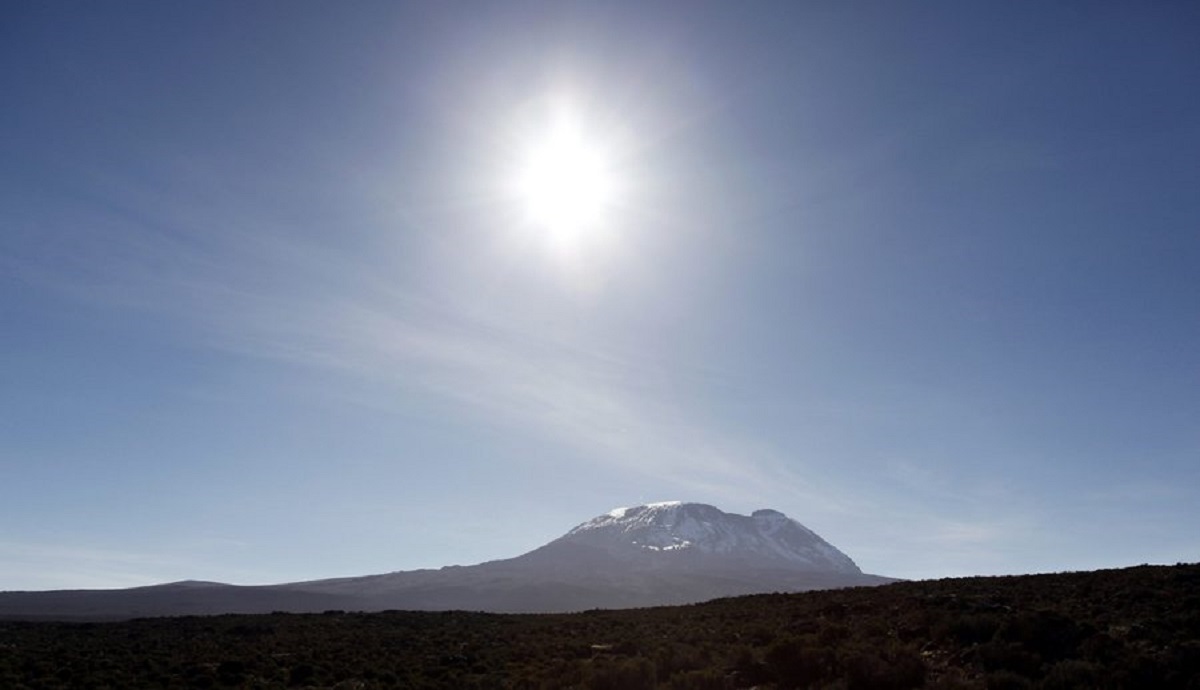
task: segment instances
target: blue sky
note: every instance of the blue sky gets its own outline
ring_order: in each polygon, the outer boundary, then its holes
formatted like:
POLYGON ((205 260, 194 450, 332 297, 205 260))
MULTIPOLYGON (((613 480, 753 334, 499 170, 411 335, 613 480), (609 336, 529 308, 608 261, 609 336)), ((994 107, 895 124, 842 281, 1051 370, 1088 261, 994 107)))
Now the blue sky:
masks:
POLYGON ((772 506, 807 524, 871 572, 902 577, 1038 572, 1197 560, 1200 555, 1200 83, 1200 9, 1193 3, 368 3, 8 3, 0 14, 0 589, 129 586, 189 578, 256 584, 477 562, 520 554, 615 506, 681 498, 741 512, 772 506), (570 241, 530 221, 510 191, 523 152, 563 107, 607 160, 622 192, 598 221, 570 241))

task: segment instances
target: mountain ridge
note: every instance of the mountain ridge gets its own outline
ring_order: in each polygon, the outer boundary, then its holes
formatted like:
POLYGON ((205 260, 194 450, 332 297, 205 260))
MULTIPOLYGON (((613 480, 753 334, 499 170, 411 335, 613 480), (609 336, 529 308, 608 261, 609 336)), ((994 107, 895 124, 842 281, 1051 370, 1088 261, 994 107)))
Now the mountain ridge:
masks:
POLYGON ((313 612, 328 610, 473 610, 497 612, 563 612, 599 608, 629 608, 693 603, 721 597, 777 591, 799 591, 882 584, 895 580, 863 573, 849 557, 795 520, 774 509, 760 509, 749 516, 727 513, 709 504, 672 501, 615 509, 577 525, 562 536, 516 557, 469 565, 264 585, 247 586, 189 580, 121 590, 68 590, 0 593, 0 618, 109 618, 226 613, 313 612))

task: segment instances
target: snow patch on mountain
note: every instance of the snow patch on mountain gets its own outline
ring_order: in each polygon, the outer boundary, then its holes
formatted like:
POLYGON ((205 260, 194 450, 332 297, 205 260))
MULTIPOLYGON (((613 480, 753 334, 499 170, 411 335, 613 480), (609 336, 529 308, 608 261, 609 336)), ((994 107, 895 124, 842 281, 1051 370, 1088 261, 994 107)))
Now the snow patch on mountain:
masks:
POLYGON ((615 508, 607 513, 608 516, 618 519, 624 518, 628 511, 638 508, 665 508, 682 505, 682 501, 665 501, 663 502, 651 503, 640 506, 630 507, 623 507, 615 508))

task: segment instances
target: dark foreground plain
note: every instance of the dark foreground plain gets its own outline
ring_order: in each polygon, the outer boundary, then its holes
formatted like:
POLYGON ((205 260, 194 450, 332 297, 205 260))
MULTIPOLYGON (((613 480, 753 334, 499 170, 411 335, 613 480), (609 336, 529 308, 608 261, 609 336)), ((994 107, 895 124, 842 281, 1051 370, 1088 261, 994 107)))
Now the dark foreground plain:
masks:
POLYGON ((1200 564, 1044 575, 923 581, 831 591, 747 596, 687 606, 568 614, 521 615, 456 612, 413 612, 231 615, 143 619, 101 623, 0 621, 0 688, 530 688, 656 689, 817 688, 846 690, 1080 688, 1200 688, 1200 564))

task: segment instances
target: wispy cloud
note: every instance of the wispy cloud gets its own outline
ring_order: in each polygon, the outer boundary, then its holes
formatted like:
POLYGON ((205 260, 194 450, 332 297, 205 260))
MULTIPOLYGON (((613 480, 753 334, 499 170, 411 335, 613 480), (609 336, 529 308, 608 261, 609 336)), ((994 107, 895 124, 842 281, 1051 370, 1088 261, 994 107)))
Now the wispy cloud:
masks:
MULTIPOLYGON (((357 396, 362 403, 385 407, 398 398, 424 398, 463 417, 503 425, 534 438, 555 442, 577 457, 676 485, 680 494, 744 497, 778 487, 783 468, 768 444, 702 416, 693 401, 660 380, 673 376, 649 360, 623 357, 576 338, 552 338, 512 315, 488 316, 382 275, 378 264, 292 228, 283 227, 251 208, 235 214, 219 214, 140 195, 130 202, 152 211, 135 222, 118 214, 63 218, 63 235, 93 235, 85 259, 59 248, 10 267, 29 281, 105 308, 153 315, 187 331, 194 340, 222 350, 290 366, 338 373, 346 383, 337 394, 357 396), (397 395, 378 395, 381 385, 397 395)), ((824 500, 815 489, 809 499, 824 500)))
POLYGON ((761 442, 750 441, 699 416, 690 404, 668 388, 654 384, 644 362, 633 362, 598 351, 540 339, 536 335, 447 313, 432 319, 411 309, 384 306, 358 295, 352 300, 290 310, 286 323, 272 319, 273 308, 265 307, 264 313, 243 315, 255 326, 252 335, 242 331, 225 344, 250 355, 277 359, 305 366, 328 368, 416 395, 425 395, 455 406, 459 413, 490 423, 497 422, 573 450, 575 454, 679 486, 680 491, 702 491, 709 495, 762 490, 778 481, 770 471, 771 450, 761 442))
MULTIPOLYGON (((701 496, 730 505, 761 507, 764 500, 780 507, 803 506, 805 520, 822 515, 827 522, 859 520, 880 512, 879 499, 920 527, 929 547, 971 552, 1002 541, 1028 525, 965 519, 954 494, 963 488, 916 463, 896 464, 890 481, 920 499, 909 501, 845 484, 827 469, 833 459, 796 456, 756 430, 712 417, 695 391, 673 385, 683 376, 675 363, 620 354, 596 343, 545 333, 515 310, 492 315, 386 273, 413 268, 414 264, 386 267, 369 257, 333 245, 319 233, 280 226, 271 214, 247 208, 228 214, 137 200, 158 215, 135 222, 116 217, 89 218, 94 227, 120 226, 94 241, 85 261, 66 252, 42 261, 20 263, 20 276, 106 308, 150 314, 188 332, 193 340, 238 355, 335 376, 340 383, 322 394, 348 397, 361 404, 398 412, 426 403, 467 421, 506 427, 529 438, 554 444, 576 461, 603 465, 671 489, 677 497, 701 496)), ((139 579, 135 569, 114 568, 113 583, 139 579)), ((879 554, 892 553, 875 538, 879 554)))

